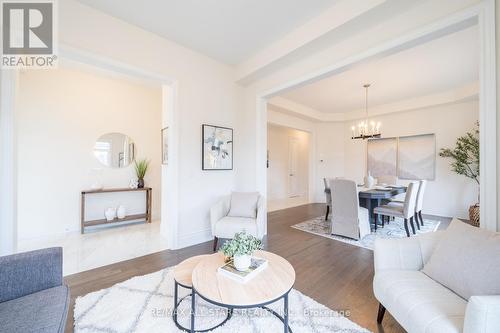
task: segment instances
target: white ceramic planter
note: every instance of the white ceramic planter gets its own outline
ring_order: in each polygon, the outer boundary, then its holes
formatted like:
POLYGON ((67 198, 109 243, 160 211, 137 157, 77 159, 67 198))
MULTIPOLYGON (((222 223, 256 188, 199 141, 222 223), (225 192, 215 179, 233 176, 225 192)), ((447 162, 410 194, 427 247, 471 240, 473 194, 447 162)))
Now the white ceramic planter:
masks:
POLYGON ((249 255, 235 255, 233 258, 235 268, 239 271, 244 271, 248 269, 250 267, 251 263, 251 256, 249 255))

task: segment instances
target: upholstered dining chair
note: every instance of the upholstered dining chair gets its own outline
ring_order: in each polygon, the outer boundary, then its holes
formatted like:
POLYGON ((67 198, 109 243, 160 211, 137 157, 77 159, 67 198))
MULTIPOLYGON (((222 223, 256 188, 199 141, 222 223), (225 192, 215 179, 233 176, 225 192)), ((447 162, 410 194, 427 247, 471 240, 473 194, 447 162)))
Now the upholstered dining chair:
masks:
POLYGON ((328 219, 328 216, 331 209, 332 201, 330 184, 329 184, 331 179, 327 178, 323 178, 324 184, 324 190, 326 198, 326 208, 325 221, 329 220, 328 219))
POLYGON ((414 235, 416 233, 414 223, 414 217, 416 201, 418 191, 419 183, 417 182, 411 182, 407 188, 405 199, 403 205, 392 205, 390 204, 377 207, 373 210, 374 214, 375 222, 378 218, 378 214, 382 216, 382 222, 384 219, 384 217, 396 217, 404 219, 404 225, 407 236, 410 237, 408 226, 408 222, 409 220, 414 235))
MULTIPOLYGON (((415 209, 414 218, 416 222, 418 229, 420 229, 420 225, 423 226, 424 224, 422 213, 424 197, 424 195, 426 187, 427 180, 420 180, 419 182, 419 186, 417 194, 415 209)), ((396 200, 392 200, 388 205, 400 206, 404 206, 404 201, 396 200)))
POLYGON ((369 216, 367 209, 359 206, 359 201, 357 187, 356 183, 352 180, 340 179, 335 179, 330 181, 332 205, 331 228, 331 234, 337 235, 358 240, 371 233, 370 227, 369 216))
POLYGON ((236 233, 244 231, 260 239, 266 234, 265 203, 265 198, 257 192, 232 192, 232 194, 224 197, 215 204, 210 210, 211 231, 214 238, 213 247, 214 252, 216 252, 219 238, 229 239, 233 238, 236 233))

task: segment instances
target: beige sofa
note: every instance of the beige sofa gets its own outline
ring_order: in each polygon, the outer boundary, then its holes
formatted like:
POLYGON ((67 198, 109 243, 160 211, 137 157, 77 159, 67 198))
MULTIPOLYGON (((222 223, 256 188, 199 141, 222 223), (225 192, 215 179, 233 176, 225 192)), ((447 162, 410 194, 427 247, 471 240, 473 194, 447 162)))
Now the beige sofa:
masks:
MULTIPOLYGON (((411 333, 423 332, 430 333, 462 332, 467 333, 487 333, 500 332, 500 296, 471 296, 468 301, 429 277, 420 271, 429 259, 444 232, 442 231, 405 239, 381 239, 376 241, 374 246, 375 272, 373 287, 375 296, 380 303, 378 319, 381 324, 386 308, 404 329, 411 333)), ((500 275, 497 280, 500 285, 500 275)))

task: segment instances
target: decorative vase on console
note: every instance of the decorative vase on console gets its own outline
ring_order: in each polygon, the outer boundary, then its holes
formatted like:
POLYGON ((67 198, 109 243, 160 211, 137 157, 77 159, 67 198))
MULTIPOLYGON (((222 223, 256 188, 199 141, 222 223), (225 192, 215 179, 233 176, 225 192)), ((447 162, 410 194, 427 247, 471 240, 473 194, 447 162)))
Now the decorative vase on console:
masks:
POLYGON ((104 214, 107 221, 111 221, 115 219, 117 212, 117 210, 116 209, 112 207, 108 207, 105 211, 104 214))
POLYGON ((131 179, 129 183, 129 188, 133 189, 137 189, 138 187, 138 180, 136 179, 131 179))
POLYGON ((116 211, 117 217, 120 219, 124 219, 126 216, 126 209, 124 205, 119 205, 116 211))

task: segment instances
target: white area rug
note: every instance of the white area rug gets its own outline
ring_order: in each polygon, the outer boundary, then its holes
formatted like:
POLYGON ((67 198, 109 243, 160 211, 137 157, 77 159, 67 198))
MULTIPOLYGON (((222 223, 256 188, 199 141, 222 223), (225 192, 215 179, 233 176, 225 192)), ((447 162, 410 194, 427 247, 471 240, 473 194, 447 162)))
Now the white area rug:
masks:
MULTIPOLYGON (((126 332, 181 332, 175 325, 172 318, 174 282, 172 268, 167 269, 147 275, 135 277, 106 289, 91 293, 76 299, 74 314, 76 333, 99 332, 117 333, 126 332)), ((294 333, 331 332, 362 333, 369 332, 343 316, 293 289, 289 295, 289 324, 294 333)), ((224 325, 212 331, 219 333, 225 332, 236 333, 264 332, 274 333, 283 331, 283 323, 265 310, 255 309, 253 310, 235 310, 232 318, 224 325)), ((225 309, 213 306, 205 302, 198 297, 196 329, 202 329, 215 326, 225 318, 225 309)), ((190 299, 188 296, 180 306, 179 322, 187 327, 189 322, 190 299)), ((283 301, 281 300, 268 306, 278 313, 282 313, 283 301)), ((189 293, 185 289, 180 288, 180 297, 189 293)))
MULTIPOLYGON (((373 250, 375 239, 380 238, 407 238, 404 226, 404 220, 396 217, 396 219, 383 227, 378 226, 377 231, 365 236, 362 240, 358 241, 343 237, 330 234, 331 228, 331 221, 325 221, 324 216, 305 221, 292 226, 293 228, 321 236, 346 243, 368 249, 373 250)), ((417 234, 432 232, 436 231, 440 225, 440 221, 424 219, 424 226, 420 226, 420 230, 416 230, 417 234)), ((412 234, 410 223, 408 223, 410 234, 412 234)))

